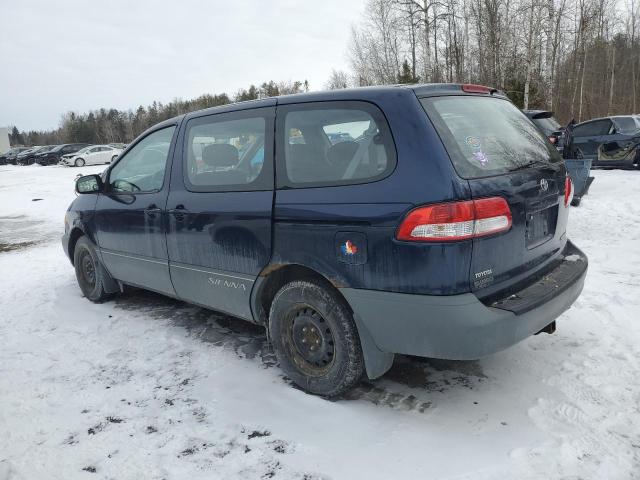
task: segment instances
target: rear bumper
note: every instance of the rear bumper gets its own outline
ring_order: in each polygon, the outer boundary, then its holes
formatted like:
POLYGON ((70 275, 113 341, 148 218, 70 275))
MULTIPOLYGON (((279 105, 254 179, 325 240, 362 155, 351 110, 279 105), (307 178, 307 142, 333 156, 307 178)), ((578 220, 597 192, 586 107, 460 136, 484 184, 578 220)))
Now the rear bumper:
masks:
POLYGON ((587 257, 571 244, 572 250, 553 270, 518 292, 487 307, 472 293, 449 296, 428 296, 345 288, 341 291, 353 310, 359 330, 363 329, 380 351, 385 352, 457 360, 469 360, 481 358, 507 348, 540 331, 570 307, 581 293, 587 270, 587 257), (540 290, 541 283, 549 279, 555 282, 554 292, 540 290), (527 308, 513 308, 518 301, 528 303, 527 308), (525 296, 542 295, 535 303, 525 296), (569 269, 574 275, 567 275, 569 269), (504 304, 504 308, 495 306, 504 304))

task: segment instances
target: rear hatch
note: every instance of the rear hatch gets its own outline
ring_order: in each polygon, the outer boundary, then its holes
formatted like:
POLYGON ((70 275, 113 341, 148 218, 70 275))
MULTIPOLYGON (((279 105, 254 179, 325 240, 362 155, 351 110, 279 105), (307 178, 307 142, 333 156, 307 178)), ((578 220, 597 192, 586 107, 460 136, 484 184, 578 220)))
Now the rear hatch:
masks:
POLYGON ((468 181, 472 200, 496 197, 505 199, 511 211, 512 225, 508 231, 488 236, 473 238, 470 277, 471 290, 481 299, 493 299, 530 283, 560 256, 566 244, 566 226, 568 211, 564 198, 566 175, 564 165, 557 151, 543 134, 505 97, 493 94, 488 89, 486 94, 437 96, 420 99, 440 136, 459 175, 468 181))

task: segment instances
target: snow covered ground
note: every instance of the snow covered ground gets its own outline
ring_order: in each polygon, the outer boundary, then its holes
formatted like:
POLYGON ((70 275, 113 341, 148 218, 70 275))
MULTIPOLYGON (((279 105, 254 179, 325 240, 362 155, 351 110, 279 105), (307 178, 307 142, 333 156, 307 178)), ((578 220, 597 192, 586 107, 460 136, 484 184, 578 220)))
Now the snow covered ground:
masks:
POLYGON ((99 172, 102 167, 78 168, 0 166, 0 479, 227 479, 231 478, 336 479, 640 479, 640 172, 598 171, 590 192, 580 207, 572 209, 569 236, 590 257, 590 270, 582 297, 559 319, 557 334, 536 336, 483 361, 451 362, 398 357, 393 369, 380 380, 363 383, 346 398, 331 402, 293 389, 282 377, 259 327, 140 290, 131 290, 110 302, 96 306, 81 297, 72 268, 59 245, 64 212, 73 195, 73 179, 77 174, 99 172))

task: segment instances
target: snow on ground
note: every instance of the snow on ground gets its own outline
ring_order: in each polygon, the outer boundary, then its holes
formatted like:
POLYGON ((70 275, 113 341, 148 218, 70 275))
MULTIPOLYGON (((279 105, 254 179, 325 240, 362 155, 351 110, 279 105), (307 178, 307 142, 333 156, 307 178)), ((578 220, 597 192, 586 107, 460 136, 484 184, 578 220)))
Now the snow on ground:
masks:
POLYGON ((381 379, 363 383, 342 400, 328 401, 293 389, 280 374, 260 327, 133 288, 111 302, 96 306, 81 297, 72 268, 59 246, 64 211, 73 197, 73 179, 77 174, 99 172, 101 167, 77 169, 0 166, 0 479, 215 479, 219 478, 348 479, 426 478, 431 479, 631 479, 640 477, 640 172, 594 171, 596 179, 580 207, 572 209, 569 236, 590 257, 590 269, 582 297, 559 319, 557 334, 536 336, 482 361, 454 362, 398 357, 393 369, 381 379))

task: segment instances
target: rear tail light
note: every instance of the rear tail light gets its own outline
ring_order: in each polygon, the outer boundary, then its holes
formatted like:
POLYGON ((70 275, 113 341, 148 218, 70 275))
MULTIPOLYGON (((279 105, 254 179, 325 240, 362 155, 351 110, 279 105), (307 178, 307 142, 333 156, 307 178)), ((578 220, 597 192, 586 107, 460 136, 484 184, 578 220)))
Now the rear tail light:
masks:
POLYGON ((500 197, 438 204, 419 207, 409 212, 398 229, 396 237, 398 240, 428 242, 456 241, 485 236, 509 230, 512 224, 512 218, 510 209, 505 199, 500 197))
POLYGON ((463 92, 470 93, 491 94, 495 89, 486 86, 473 84, 462 84, 461 88, 463 92))
POLYGON ((549 141, 553 144, 555 144, 557 142, 557 138, 555 136, 552 136, 548 137, 549 141))
POLYGON ((574 194, 574 190, 573 183, 570 177, 566 175, 565 183, 564 202, 565 208, 569 205, 573 198, 574 194))

